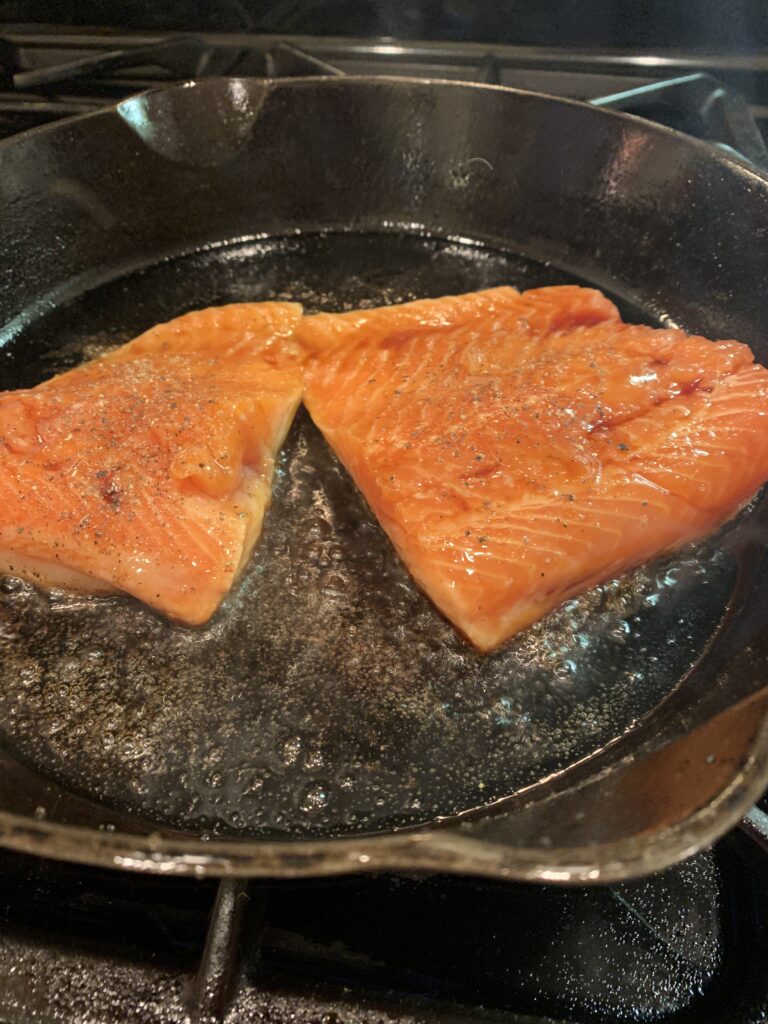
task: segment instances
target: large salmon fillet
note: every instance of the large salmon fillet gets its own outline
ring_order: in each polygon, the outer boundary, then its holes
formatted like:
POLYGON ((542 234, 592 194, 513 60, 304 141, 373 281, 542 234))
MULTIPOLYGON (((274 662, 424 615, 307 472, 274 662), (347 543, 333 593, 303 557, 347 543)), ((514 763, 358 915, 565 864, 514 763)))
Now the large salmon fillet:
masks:
POLYGON ((239 574, 258 537, 270 497, 274 460, 301 398, 301 375, 291 361, 291 337, 301 317, 301 307, 290 303, 236 304, 194 312, 152 329, 116 351, 29 389, 0 393, 0 570, 45 584, 89 592, 123 590, 185 624, 201 624, 211 616, 239 574))
POLYGON ((734 341, 713 342, 678 331, 623 324, 614 305, 597 291, 567 285, 523 292, 504 287, 473 294, 342 314, 321 314, 303 319, 296 337, 312 354, 306 370, 305 401, 311 415, 352 476, 417 582, 451 622, 482 651, 491 650, 574 594, 712 530, 736 512, 768 477, 768 370, 754 363, 749 347, 734 341))

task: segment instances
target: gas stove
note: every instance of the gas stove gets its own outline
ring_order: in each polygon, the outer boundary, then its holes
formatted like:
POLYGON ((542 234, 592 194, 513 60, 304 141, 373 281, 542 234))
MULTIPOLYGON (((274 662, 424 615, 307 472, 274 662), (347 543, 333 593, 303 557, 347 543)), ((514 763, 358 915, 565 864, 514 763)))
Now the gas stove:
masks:
MULTIPOLYGON (((195 1020, 322 1022, 326 1024, 378 1021, 504 1021, 510 1024, 581 1024, 627 1020, 711 1024, 755 1024, 768 1018, 768 819, 760 809, 712 850, 648 880, 596 889, 564 889, 443 877, 379 877, 300 882, 253 883, 144 876, 61 864, 0 850, 0 1020, 7 1022, 134 1021, 138 1024, 195 1020)), ((582 51, 482 43, 210 32, 180 33, 0 25, 0 135, 4 137, 53 120, 87 112, 158 84, 207 75, 275 76, 361 74, 413 75, 468 80, 540 90, 642 114, 736 152, 753 164, 768 168, 768 58, 740 53, 582 51)))

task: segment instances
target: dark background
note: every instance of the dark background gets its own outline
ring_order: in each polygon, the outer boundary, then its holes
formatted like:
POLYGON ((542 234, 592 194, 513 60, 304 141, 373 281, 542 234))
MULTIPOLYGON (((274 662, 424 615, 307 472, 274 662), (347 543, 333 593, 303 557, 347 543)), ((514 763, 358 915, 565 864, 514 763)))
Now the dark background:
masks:
POLYGON ((55 23, 75 26, 102 25, 136 29, 274 32, 398 37, 405 39, 444 39, 501 42, 527 45, 641 48, 687 48, 755 52, 768 46, 768 3, 764 0, 177 0, 134 2, 103 0, 0 2, 0 21, 19 23, 55 23))

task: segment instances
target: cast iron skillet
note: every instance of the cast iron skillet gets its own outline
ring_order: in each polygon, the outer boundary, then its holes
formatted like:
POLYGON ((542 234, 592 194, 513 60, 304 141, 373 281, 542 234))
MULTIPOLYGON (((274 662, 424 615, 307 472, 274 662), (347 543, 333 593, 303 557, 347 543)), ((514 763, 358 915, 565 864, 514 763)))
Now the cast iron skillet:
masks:
MULTIPOLYGON (((491 657, 473 654, 413 585, 350 482, 303 413, 286 443, 264 536, 243 581, 211 623, 200 631, 175 627, 129 598, 87 599, 41 592, 10 578, 0 588, 0 843, 49 856, 156 871, 285 876, 376 869, 436 869, 563 881, 619 879, 660 868, 714 840, 737 820, 767 782, 768 726, 761 691, 766 655, 765 501, 760 497, 718 536, 571 602, 491 657)), ((28 133, 0 146, 0 386, 25 387, 185 310, 234 299, 298 298, 310 311, 389 302, 510 283, 522 288, 571 281, 595 283, 617 299, 627 317, 745 341, 768 361, 768 183, 749 167, 678 134, 629 117, 535 94, 448 83, 367 78, 338 80, 206 80, 140 95, 103 112, 28 133)))

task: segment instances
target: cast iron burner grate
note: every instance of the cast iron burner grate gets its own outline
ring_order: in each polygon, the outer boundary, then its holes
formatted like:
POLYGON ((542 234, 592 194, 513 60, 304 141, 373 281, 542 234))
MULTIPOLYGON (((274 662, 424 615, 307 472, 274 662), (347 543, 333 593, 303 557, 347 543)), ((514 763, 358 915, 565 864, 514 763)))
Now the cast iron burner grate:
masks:
MULTIPOLYGON (((50 862, 0 850, 0 1020, 13 1024, 104 1020, 148 1024, 210 1019, 366 1024, 370 1021, 503 1021, 512 1024, 597 1024, 624 1020, 698 1024, 756 1024, 768 1015, 768 821, 757 811, 742 829, 690 862, 645 881, 600 889, 562 889, 442 877, 416 878, 383 877, 266 884, 141 876, 50 862)), ((207 75, 395 74, 450 78, 531 88, 639 113, 736 151, 753 162, 768 167, 768 153, 757 124, 768 125, 768 57, 585 53, 504 46, 203 34, 193 36, 6 28, 0 40, 0 138, 73 114, 86 113, 153 85, 207 75)))
POLYGON ((185 1020, 280 1021, 364 1024, 374 1021, 503 1021, 512 1024, 643 1021, 707 1024, 759 1024, 768 1010, 768 860, 746 836, 738 832, 690 862, 647 880, 602 889, 561 889, 436 876, 421 879, 385 876, 312 882, 248 883, 139 876, 53 863, 10 853, 0 854, 0 1019, 11 1024, 32 1022, 111 1021, 172 1024, 185 1020))
POLYGON ((580 99, 642 115, 737 151, 751 161, 768 166, 768 152, 757 124, 768 125, 768 59, 758 55, 625 54, 608 51, 584 52, 470 43, 396 43, 389 41, 204 33, 188 35, 42 30, 16 30, 8 26, 0 38, 0 134, 5 136, 57 118, 91 111, 142 89, 177 80, 212 75, 249 75, 275 77, 326 74, 383 74, 446 78, 519 87, 580 99))

